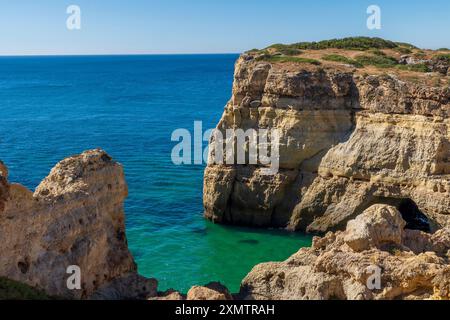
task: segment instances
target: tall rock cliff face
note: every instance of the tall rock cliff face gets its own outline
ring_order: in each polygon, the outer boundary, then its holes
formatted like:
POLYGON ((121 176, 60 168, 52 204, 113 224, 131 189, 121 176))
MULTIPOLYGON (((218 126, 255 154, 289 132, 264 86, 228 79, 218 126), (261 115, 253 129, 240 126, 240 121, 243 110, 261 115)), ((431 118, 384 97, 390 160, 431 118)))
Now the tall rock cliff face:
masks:
POLYGON ((261 61, 251 54, 243 54, 237 62, 232 96, 217 127, 221 131, 228 129, 278 129, 280 133, 280 168, 277 174, 270 176, 260 174, 264 165, 227 165, 210 163, 205 171, 204 186, 205 217, 220 223, 284 227, 312 232, 343 229, 348 221, 356 217, 373 204, 382 203, 392 205, 398 208, 411 228, 436 230, 450 224, 450 87, 423 87, 418 84, 401 81, 393 75, 379 75, 371 76, 354 73, 349 67, 342 70, 284 63, 270 63, 261 61))
POLYGON ((133 298, 156 295, 156 281, 143 278, 137 274, 136 265, 128 249, 124 223, 123 202, 128 193, 122 167, 101 150, 93 150, 64 160, 57 164, 37 188, 34 193, 19 184, 9 184, 7 168, 0 162, 0 276, 25 283, 45 290, 46 294, 67 298, 133 298), (71 274, 66 273, 68 266, 79 266, 81 273, 81 290, 70 290, 67 285, 67 279, 71 274))

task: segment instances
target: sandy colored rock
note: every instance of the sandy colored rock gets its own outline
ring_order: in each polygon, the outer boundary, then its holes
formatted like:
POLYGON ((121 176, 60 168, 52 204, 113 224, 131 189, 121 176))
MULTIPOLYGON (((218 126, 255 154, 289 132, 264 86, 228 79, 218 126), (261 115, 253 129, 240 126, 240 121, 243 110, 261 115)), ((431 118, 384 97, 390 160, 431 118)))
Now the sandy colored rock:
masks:
POLYGON ((406 222, 401 220, 401 214, 393 207, 385 205, 377 205, 368 209, 354 220, 350 221, 345 232, 330 232, 323 238, 315 237, 312 248, 304 248, 284 262, 278 263, 266 263, 255 266, 243 281, 241 287, 241 296, 247 299, 256 299, 260 300, 273 299, 311 300, 336 299, 366 300, 379 299, 447 299, 450 286, 450 274, 449 255, 442 250, 436 252, 428 251, 442 244, 447 245, 449 230, 445 229, 428 237, 423 233, 422 241, 423 249, 419 251, 417 246, 412 250, 406 246, 411 243, 405 240, 403 226, 406 222), (373 277, 379 269, 380 274, 380 287, 376 287, 373 277))
MULTIPOLYGON (((376 203, 392 205, 398 209, 409 201, 425 216, 431 230, 435 231, 450 224, 450 92, 449 86, 433 87, 401 80, 392 74, 363 75, 349 69, 325 68, 302 64, 265 62, 250 53, 241 56, 236 64, 232 96, 216 128, 223 133, 228 129, 277 129, 281 132, 280 143, 280 169, 271 179, 259 174, 264 165, 227 165, 214 163, 211 158, 205 173, 204 200, 205 216, 215 222, 259 226, 289 227, 289 229, 323 233, 330 230, 342 230, 348 222, 376 203)), ((418 214, 407 219, 407 228, 418 228, 420 218, 418 214)), ((216 140, 212 139, 210 149, 214 153, 216 140)))
POLYGON ((411 230, 405 229, 403 233, 403 237, 402 242, 415 253, 426 252, 434 252, 441 257, 446 255, 450 257, 450 227, 446 227, 437 231, 436 233, 432 234, 422 232, 418 230, 411 230))
POLYGON ((128 193, 122 166, 114 161, 103 150, 93 150, 65 159, 56 165, 36 189, 34 193, 21 185, 8 183, 1 167, 0 188, 0 275, 44 290, 50 295, 68 298, 108 298, 115 299, 156 295, 156 281, 143 278, 137 275, 135 262, 128 249, 124 221, 123 202, 128 193), (81 290, 69 290, 66 283, 69 276, 66 272, 67 268, 73 265, 79 266, 81 270, 81 290))
POLYGON ((7 168, 1 160, 0 163, 0 177, 4 177, 2 178, 7 179, 8 177, 8 170, 7 168))
POLYGON ((233 299, 227 288, 221 284, 217 282, 213 282, 203 286, 195 286, 190 289, 187 294, 187 300, 233 300, 233 299))
POLYGON ((363 214, 348 222, 344 242, 354 250, 357 251, 362 251, 370 249, 371 247, 380 248, 385 244, 389 245, 393 244, 400 245, 402 241, 403 231, 406 224, 398 210, 396 208, 383 205, 375 205, 367 209, 363 214))

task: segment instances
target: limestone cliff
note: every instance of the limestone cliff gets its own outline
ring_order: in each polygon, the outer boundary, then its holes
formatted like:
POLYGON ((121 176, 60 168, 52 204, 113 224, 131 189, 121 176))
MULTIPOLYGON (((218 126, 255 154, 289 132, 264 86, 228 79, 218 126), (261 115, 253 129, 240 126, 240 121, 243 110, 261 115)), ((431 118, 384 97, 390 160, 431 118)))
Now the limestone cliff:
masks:
POLYGON ((280 147, 280 171, 272 176, 261 175, 262 165, 226 165, 210 163, 206 169, 204 180, 204 198, 205 216, 218 223, 241 224, 264 227, 271 226, 314 232, 322 232, 345 228, 346 223, 374 204, 381 203, 393 205, 400 210, 411 228, 434 231, 450 225, 450 92, 449 86, 431 86, 406 80, 389 71, 368 73, 348 65, 328 65, 326 61, 321 64, 265 61, 259 53, 246 53, 237 60, 232 96, 217 127, 221 132, 227 129, 276 128, 281 132, 280 147))
POLYGON ((136 298, 156 295, 156 281, 144 278, 138 275, 136 265, 128 249, 125 233, 123 205, 124 199, 127 195, 127 187, 121 165, 112 160, 103 150, 93 150, 65 159, 56 165, 33 193, 21 185, 7 182, 8 172, 5 166, 0 163, 0 276, 25 283, 44 290, 48 295, 69 298, 136 298), (67 286, 67 280, 70 275, 66 273, 68 267, 73 265, 79 266, 81 273, 81 290, 70 290, 67 286))

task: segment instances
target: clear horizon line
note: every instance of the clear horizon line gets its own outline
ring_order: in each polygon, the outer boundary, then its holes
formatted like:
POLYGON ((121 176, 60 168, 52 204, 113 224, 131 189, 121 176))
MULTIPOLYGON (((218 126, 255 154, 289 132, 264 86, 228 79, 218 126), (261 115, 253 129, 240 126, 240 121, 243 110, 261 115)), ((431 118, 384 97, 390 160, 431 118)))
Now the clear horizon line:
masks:
POLYGON ((0 57, 55 57, 59 56, 63 57, 65 56, 69 57, 80 56, 148 56, 155 55, 153 56, 160 55, 239 55, 243 52, 214 52, 210 53, 206 52, 191 52, 185 53, 181 52, 179 53, 93 53, 61 54, 57 53, 53 54, 52 53, 48 54, 0 54, 0 57))

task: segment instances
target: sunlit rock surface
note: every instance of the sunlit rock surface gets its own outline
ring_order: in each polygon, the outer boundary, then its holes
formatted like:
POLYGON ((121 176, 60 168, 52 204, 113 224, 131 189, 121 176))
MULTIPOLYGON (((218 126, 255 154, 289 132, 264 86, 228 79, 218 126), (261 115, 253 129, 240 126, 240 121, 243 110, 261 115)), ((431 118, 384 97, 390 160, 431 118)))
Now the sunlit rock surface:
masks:
POLYGON ((65 159, 56 165, 36 189, 34 193, 23 186, 7 182, 7 171, 4 165, 0 164, 0 276, 19 281, 44 290, 48 295, 69 298, 92 298, 113 299, 146 297, 156 294, 156 281, 143 278, 137 275, 135 262, 128 249, 125 233, 123 205, 127 192, 122 166, 114 161, 103 150, 93 150, 65 159), (79 266, 81 273, 81 290, 72 290, 68 288, 67 281, 71 274, 66 273, 68 266, 79 266))

